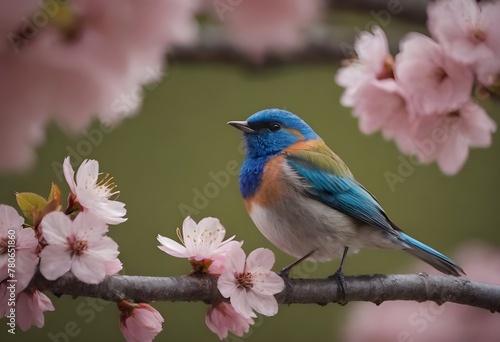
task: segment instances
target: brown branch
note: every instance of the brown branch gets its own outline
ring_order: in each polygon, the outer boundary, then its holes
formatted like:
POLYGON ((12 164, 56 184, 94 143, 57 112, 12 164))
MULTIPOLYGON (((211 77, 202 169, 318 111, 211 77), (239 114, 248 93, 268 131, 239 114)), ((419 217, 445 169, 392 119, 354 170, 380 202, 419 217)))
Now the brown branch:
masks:
MULTIPOLYGON (((464 279, 446 276, 432 276, 424 274, 410 275, 378 275, 346 276, 346 301, 367 301, 379 304, 385 301, 402 300, 408 300, 421 302, 432 301, 440 305, 446 302, 450 302, 482 308, 494 312, 500 312, 500 286, 477 282, 464 279)), ((54 281, 47 281, 41 274, 37 274, 30 285, 35 288, 52 292, 57 295, 85 296, 99 298, 110 301, 117 301, 127 298, 139 302, 162 301, 202 301, 208 303, 223 300, 217 288, 215 278, 208 276, 150 277, 119 275, 108 277, 101 283, 96 285, 85 284, 79 281, 72 275, 68 274, 54 281)), ((283 304, 302 303, 316 303, 322 305, 340 300, 339 288, 336 280, 328 279, 293 279, 286 279, 287 287, 283 292, 277 295, 278 302, 283 304)))
MULTIPOLYGON (((205 63, 229 63, 247 66, 252 68, 273 67, 294 64, 311 64, 326 63, 330 65, 333 61, 352 57, 354 52, 353 43, 357 34, 366 27, 356 29, 350 26, 345 26, 318 24, 311 30, 305 44, 302 48, 284 53, 268 52, 262 60, 257 61, 252 59, 245 53, 237 49, 227 40, 219 22, 202 25, 197 43, 186 47, 177 47, 170 55, 170 61, 205 63)), ((329 9, 335 12, 340 12, 349 9, 368 16, 367 26, 376 24, 385 28, 395 18, 402 20, 420 23, 426 23, 426 7, 430 0, 328 0, 329 9)), ((391 42, 392 46, 397 46, 397 42, 391 42)))

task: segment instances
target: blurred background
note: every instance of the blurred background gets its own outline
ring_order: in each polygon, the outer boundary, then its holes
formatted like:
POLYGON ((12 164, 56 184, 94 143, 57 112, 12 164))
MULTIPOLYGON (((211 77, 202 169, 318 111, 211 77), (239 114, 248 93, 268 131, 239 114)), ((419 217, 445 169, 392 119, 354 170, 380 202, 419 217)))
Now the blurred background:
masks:
MULTIPOLYGON (((69 191, 59 168, 65 156, 70 155, 73 160, 91 158, 99 161, 101 171, 111 173, 120 191, 119 200, 126 203, 128 221, 111 229, 110 235, 120 246, 120 258, 124 266, 122 274, 153 276, 183 275, 191 270, 187 261, 171 257, 157 249, 156 234, 175 238, 175 228, 181 226, 186 213, 197 221, 206 216, 218 217, 231 236, 243 241, 246 253, 258 247, 269 247, 276 255, 275 271, 294 260, 273 246, 260 234, 246 213, 238 190, 238 177, 228 171, 228 165, 242 165, 241 133, 225 124, 231 120, 243 120, 256 111, 272 107, 287 109, 302 117, 349 166, 357 179, 377 197, 393 220, 412 236, 452 257, 457 247, 471 240, 483 240, 500 247, 498 204, 496 196, 500 190, 500 146, 496 135, 491 149, 472 149, 465 167, 455 177, 444 176, 435 164, 414 167, 410 174, 392 188, 385 179, 387 171, 397 174, 403 159, 408 160, 392 142, 387 142, 378 134, 366 136, 359 132, 357 120, 351 116, 351 110, 340 106, 339 101, 342 89, 332 80, 341 60, 259 68, 219 62, 204 63, 188 62, 174 55, 169 61, 167 72, 161 83, 144 90, 145 100, 139 114, 122 122, 111 132, 104 132, 96 120, 84 135, 68 136, 54 124, 49 125, 46 142, 38 148, 36 165, 26 173, 18 175, 0 175, 0 203, 16 206, 14 192, 29 191, 47 195, 52 181, 58 183, 66 196, 69 191), (229 174, 227 185, 214 185, 212 174, 229 174)), ((57 297, 48 294, 57 311, 45 313, 45 326, 10 336, 5 327, 0 330, 0 340, 25 341, 111 341, 123 339, 119 326, 119 312, 114 304, 82 298, 57 297)), ((345 306, 331 304, 324 307, 317 305, 300 305, 282 306, 276 317, 259 317, 246 336, 240 339, 230 335, 229 340, 261 341, 284 340, 342 341, 342 328, 352 304, 345 306)), ((157 341, 219 341, 204 323, 206 305, 202 303, 153 303, 165 318, 164 331, 157 337, 157 341)), ((348 258, 345 267, 345 274, 418 272, 410 255, 396 251, 365 250, 348 258)), ((331 21, 352 28, 349 44, 354 40, 357 27, 362 29, 373 18, 367 11, 355 12, 345 10, 333 15, 331 21)), ((306 263, 294 272, 297 277, 326 277, 337 269, 339 260, 323 264, 306 263)), ((396 18, 386 30, 391 42, 397 42, 402 35, 411 30, 425 31, 424 24, 399 22, 396 18)), ((496 121, 500 104, 489 101, 482 103, 496 121)))

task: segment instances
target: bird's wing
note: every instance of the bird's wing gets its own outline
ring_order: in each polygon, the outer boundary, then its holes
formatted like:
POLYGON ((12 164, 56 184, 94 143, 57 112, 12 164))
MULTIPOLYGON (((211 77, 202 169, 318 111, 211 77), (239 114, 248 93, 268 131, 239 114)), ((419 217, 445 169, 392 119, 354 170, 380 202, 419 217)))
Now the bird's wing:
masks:
POLYGON ((361 185, 354 179, 350 171, 341 159, 323 143, 313 145, 309 148, 304 148, 294 150, 289 152, 285 151, 287 163, 292 169, 307 186, 305 188, 306 195, 327 205, 343 213, 360 220, 368 224, 382 229, 392 234, 396 234, 394 228, 398 229, 389 219, 376 199, 361 185))

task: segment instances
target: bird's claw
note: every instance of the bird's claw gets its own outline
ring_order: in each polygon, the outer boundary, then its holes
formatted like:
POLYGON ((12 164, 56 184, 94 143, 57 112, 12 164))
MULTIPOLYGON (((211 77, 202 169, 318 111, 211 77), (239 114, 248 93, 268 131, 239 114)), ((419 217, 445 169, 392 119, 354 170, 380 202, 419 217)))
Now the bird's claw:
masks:
POLYGON ((346 291, 347 285, 344 274, 343 273, 341 269, 338 269, 334 274, 329 276, 328 278, 331 279, 336 279, 339 286, 340 297, 339 298, 338 304, 345 306, 348 302, 344 299, 346 299, 346 291))

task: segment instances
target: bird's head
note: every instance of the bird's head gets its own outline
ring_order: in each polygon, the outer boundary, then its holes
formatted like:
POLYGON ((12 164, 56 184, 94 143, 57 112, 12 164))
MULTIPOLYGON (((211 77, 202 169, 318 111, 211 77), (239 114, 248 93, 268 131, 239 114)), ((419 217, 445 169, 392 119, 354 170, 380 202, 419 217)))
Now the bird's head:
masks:
POLYGON ((279 109, 265 109, 252 115, 245 121, 231 121, 227 123, 244 132, 244 137, 246 144, 247 156, 255 158, 270 155, 278 154, 284 149, 299 141, 310 140, 321 140, 319 136, 301 119, 293 113, 279 109))

